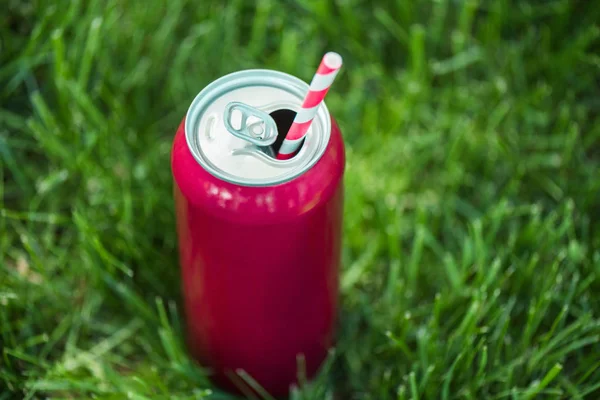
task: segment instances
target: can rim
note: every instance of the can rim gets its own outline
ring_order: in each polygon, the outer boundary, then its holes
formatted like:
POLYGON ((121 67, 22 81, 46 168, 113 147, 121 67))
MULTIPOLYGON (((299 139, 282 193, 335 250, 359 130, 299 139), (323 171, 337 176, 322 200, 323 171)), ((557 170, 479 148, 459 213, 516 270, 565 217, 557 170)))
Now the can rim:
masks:
POLYGON ((265 69, 247 69, 227 74, 215 80, 202 89, 195 97, 186 113, 185 126, 185 136, 188 148, 198 164, 212 175, 222 180, 238 185, 260 187, 272 186, 288 182, 300 176, 314 166, 324 154, 329 142, 331 134, 331 117, 324 101, 321 105, 313 122, 313 129, 323 131, 317 136, 320 140, 317 148, 312 156, 306 161, 306 146, 303 146, 297 156, 288 160, 278 160, 264 156, 264 161, 274 166, 290 169, 291 173, 280 175, 274 178, 252 179, 241 178, 217 168, 202 154, 197 127, 207 108, 213 101, 226 93, 236 89, 252 86, 267 86, 285 90, 295 96, 301 101, 309 87, 307 83, 294 76, 280 71, 265 69))

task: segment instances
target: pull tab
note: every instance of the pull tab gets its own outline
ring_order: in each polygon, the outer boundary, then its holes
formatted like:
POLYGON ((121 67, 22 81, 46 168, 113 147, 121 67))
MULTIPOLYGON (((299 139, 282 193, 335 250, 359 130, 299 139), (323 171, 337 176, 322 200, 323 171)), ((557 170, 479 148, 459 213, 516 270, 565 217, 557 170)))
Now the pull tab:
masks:
POLYGON ((275 142, 277 138, 277 127, 275 122, 270 115, 246 104, 238 102, 231 102, 225 107, 224 114, 224 120, 225 126, 230 133, 237 137, 261 147, 269 146, 275 142), (232 117, 235 110, 241 112, 241 122, 239 130, 233 127, 232 117), (249 124, 248 121, 251 116, 258 120, 249 124))

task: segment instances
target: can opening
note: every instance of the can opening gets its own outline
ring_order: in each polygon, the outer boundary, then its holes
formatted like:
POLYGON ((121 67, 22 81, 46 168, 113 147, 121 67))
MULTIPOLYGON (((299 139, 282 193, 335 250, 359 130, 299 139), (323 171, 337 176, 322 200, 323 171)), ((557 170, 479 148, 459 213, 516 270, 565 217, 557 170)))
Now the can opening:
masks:
MULTIPOLYGON (((270 115, 274 120, 276 124, 277 128, 277 139, 271 146, 275 154, 277 154, 285 138, 285 136, 289 130, 297 113, 295 111, 288 109, 281 109, 273 111, 270 115)), ((298 151, 302 148, 304 142, 302 142, 298 151)))

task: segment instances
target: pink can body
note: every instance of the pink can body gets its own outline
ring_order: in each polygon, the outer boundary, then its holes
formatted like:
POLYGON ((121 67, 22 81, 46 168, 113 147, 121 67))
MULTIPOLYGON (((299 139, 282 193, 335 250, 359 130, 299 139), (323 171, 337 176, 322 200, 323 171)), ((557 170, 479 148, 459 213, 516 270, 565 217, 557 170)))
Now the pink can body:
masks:
POLYGON ((242 369, 274 396, 286 394, 297 378, 297 355, 304 355, 308 379, 315 375, 334 342, 338 300, 338 284, 343 206, 343 177, 345 162, 344 146, 339 128, 331 117, 331 135, 325 152, 313 167, 291 181, 273 186, 242 186, 223 181, 204 170, 191 154, 186 141, 183 121, 178 129, 173 143, 171 165, 173 174, 180 262, 187 328, 187 342, 193 356, 213 373, 213 379, 219 385, 235 391, 231 375, 242 369))

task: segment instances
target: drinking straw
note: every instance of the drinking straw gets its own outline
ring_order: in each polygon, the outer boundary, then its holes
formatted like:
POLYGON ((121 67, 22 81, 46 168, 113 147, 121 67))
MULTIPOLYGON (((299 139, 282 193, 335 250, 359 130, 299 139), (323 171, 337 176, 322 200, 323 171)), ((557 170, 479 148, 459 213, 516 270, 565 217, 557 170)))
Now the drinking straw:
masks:
POLYGON ((303 101, 301 108, 296 115, 292 124, 277 154, 277 159, 284 160, 292 158, 300 146, 318 110, 342 65, 342 57, 338 54, 334 52, 329 52, 324 55, 318 68, 312 80, 308 91, 303 101))

